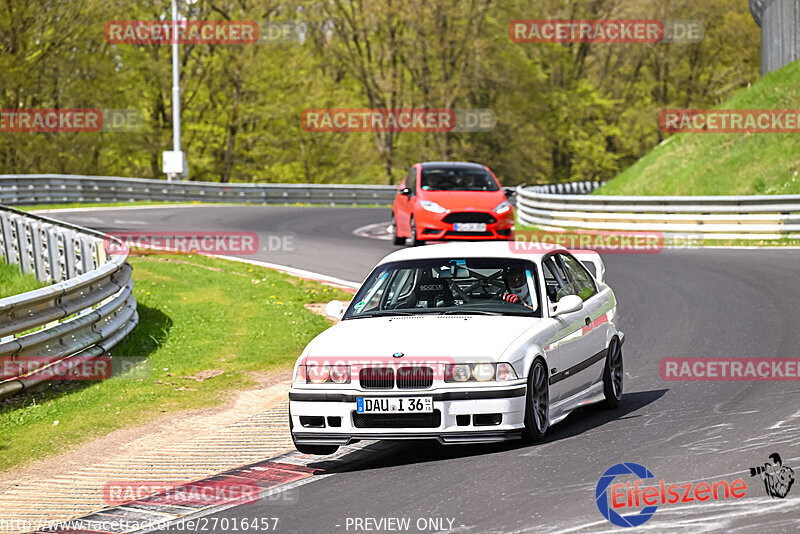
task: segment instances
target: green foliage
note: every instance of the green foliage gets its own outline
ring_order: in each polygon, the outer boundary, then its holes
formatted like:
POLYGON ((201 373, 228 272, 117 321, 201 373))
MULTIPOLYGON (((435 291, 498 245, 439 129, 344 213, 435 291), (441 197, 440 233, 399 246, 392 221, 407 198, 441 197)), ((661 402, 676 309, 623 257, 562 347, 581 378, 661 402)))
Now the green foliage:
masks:
MULTIPOLYGON (((681 133, 669 138, 627 170, 594 193, 602 195, 738 195, 763 194, 800 194, 800 138, 795 134, 767 133, 738 134, 728 133, 681 133)), ((726 109, 800 109, 800 62, 794 62, 766 76, 751 87, 739 91, 718 107, 726 109)))
MULTIPOLYGON (((670 107, 710 107, 758 78, 759 31, 742 0, 673 1, 631 0, 505 0, 497 3, 490 0, 298 0, 258 2, 223 0, 180 6, 187 18, 198 20, 292 21, 298 23, 298 42, 239 45, 181 45, 183 141, 193 180, 252 182, 367 183, 396 182, 416 161, 442 159, 481 161, 494 169, 505 185, 589 179, 610 179, 662 141, 657 122, 659 110, 670 107), (700 19, 705 24, 706 38, 697 44, 516 44, 507 37, 510 20, 557 18, 700 19), (299 119, 304 108, 346 108, 385 107, 490 108, 496 113, 497 127, 489 133, 323 133, 302 131, 299 119)), ((84 0, 76 3, 47 0, 7 0, 0 22, 0 106, 5 108, 84 107, 140 109, 144 117, 144 129, 134 133, 1 133, 0 173, 60 172, 160 178, 161 151, 171 148, 171 46, 107 44, 103 36, 104 23, 111 20, 169 20, 169 0, 84 0)))

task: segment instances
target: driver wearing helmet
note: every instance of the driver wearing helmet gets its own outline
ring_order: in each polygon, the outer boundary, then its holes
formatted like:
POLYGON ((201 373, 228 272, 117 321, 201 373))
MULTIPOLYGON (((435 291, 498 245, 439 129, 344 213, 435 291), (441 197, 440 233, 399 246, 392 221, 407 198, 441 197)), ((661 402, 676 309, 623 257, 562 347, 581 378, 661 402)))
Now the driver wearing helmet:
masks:
POLYGON ((514 268, 509 268, 504 274, 504 278, 508 291, 503 294, 501 298, 504 302, 517 303, 525 305, 529 300, 529 290, 527 282, 527 278, 525 270, 514 268))

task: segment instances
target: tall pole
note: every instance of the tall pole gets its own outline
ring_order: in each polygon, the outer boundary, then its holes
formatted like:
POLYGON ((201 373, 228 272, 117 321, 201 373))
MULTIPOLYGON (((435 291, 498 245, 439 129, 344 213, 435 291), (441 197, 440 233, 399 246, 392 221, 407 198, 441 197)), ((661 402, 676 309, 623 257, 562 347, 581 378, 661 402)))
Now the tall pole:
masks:
MULTIPOLYGON (((173 78, 172 95, 173 121, 173 149, 176 153, 181 151, 181 103, 180 92, 179 65, 178 24, 178 13, 177 0, 172 0, 172 56, 172 74, 173 78)), ((168 174, 168 180, 171 180, 172 176, 168 174)))

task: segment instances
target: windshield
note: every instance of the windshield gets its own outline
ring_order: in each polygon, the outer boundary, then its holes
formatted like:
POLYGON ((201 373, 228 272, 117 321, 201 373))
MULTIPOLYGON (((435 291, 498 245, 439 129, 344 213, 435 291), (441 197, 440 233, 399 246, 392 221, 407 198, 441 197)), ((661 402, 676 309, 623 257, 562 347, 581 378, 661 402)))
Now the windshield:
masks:
POLYGON ((536 267, 531 261, 499 258, 467 258, 463 259, 437 259, 396 262, 382 265, 372 273, 355 296, 342 319, 382 316, 427 314, 452 314, 505 315, 541 317, 539 294, 536 282, 536 267))
POLYGON ((488 171, 477 167, 433 168, 423 167, 421 177, 421 186, 422 190, 439 191, 498 191, 499 187, 496 181, 488 171))

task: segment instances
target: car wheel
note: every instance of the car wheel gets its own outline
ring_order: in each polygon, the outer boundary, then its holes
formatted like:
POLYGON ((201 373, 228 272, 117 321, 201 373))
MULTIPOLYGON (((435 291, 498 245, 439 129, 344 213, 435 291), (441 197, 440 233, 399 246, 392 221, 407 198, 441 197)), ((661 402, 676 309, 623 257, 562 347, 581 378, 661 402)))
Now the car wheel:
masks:
POLYGON ((525 426, 522 439, 527 442, 538 442, 543 439, 549 425, 549 392, 548 377, 543 360, 536 358, 529 374, 527 391, 526 395, 525 426))
POLYGON ((410 219, 410 236, 407 241, 408 246, 413 247, 418 246, 424 244, 424 241, 419 240, 417 237, 417 231, 415 222, 413 216, 410 219))
POLYGON ((394 213, 392 215, 393 238, 393 244, 396 246, 405 244, 405 238, 399 237, 398 232, 397 222, 394 213))
POLYGON ((304 454, 325 455, 329 455, 335 453, 339 447, 334 445, 319 445, 297 444, 295 440, 295 437, 292 431, 293 427, 292 419, 290 414, 289 419, 290 432, 294 446, 300 452, 304 454))
POLYGON ((604 406, 610 409, 616 408, 621 401, 623 388, 623 363, 621 346, 617 338, 613 338, 610 344, 603 376, 604 406))

